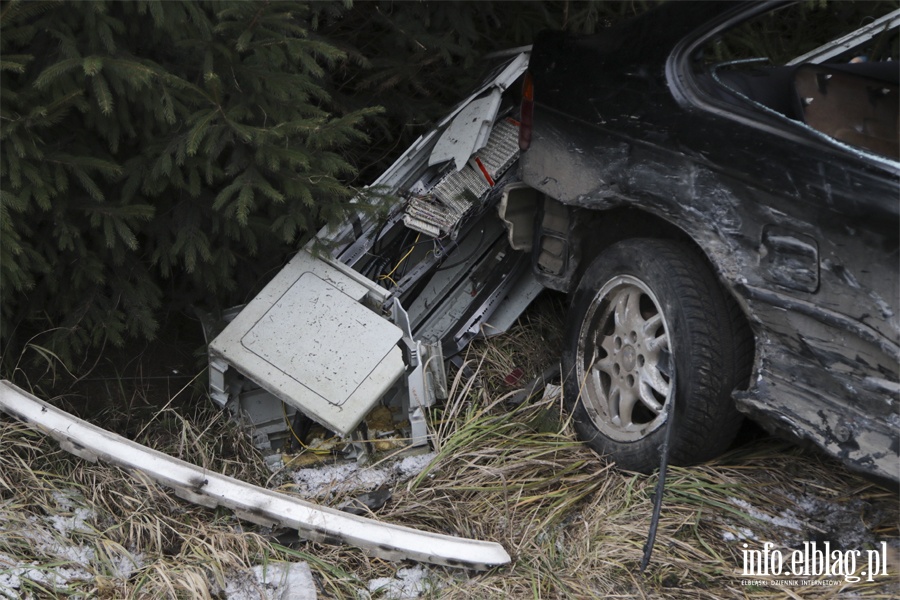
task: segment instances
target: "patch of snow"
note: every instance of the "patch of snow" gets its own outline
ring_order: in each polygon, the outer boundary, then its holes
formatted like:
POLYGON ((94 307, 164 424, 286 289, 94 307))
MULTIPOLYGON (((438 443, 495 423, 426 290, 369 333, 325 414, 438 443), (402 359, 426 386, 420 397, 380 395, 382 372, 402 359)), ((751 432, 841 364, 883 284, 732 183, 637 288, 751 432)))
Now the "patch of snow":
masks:
POLYGON ((86 570, 80 567, 66 567, 60 566, 44 567, 37 561, 27 563, 17 561, 11 557, 0 554, 0 594, 1 598, 17 599, 23 596, 23 579, 28 580, 36 584, 53 589, 60 588, 73 581, 80 580, 90 580, 94 577, 86 570))
POLYGON ((797 515, 792 510, 788 509, 784 511, 778 516, 772 516, 757 509, 748 502, 737 498, 730 498, 729 502, 743 510, 748 515, 755 519, 766 522, 776 526, 792 529, 796 531, 804 531, 804 523, 798 519, 797 515))
POLYGON ((90 533, 91 529, 87 522, 94 520, 96 515, 92 509, 84 506, 84 501, 81 495, 74 491, 57 491, 51 493, 59 513, 50 515, 47 517, 57 531, 66 537, 71 532, 84 533, 90 533))
POLYGON ((21 586, 19 575, 15 567, 18 562, 6 555, 0 553, 0 597, 7 598, 17 598, 19 594, 15 591, 21 586))
POLYGON ((297 486, 295 491, 301 495, 308 498, 338 495, 356 491, 370 491, 383 485, 389 481, 390 474, 383 469, 360 467, 356 462, 301 469, 294 472, 292 478, 297 486))
POLYGON ((223 591, 214 581, 211 587, 211 590, 214 597, 221 597, 223 593, 225 598, 229 600, 261 600, 265 591, 260 584, 255 578, 251 572, 241 571, 229 575, 225 580, 225 587, 223 591))
POLYGON ((803 516, 809 531, 814 532, 821 538, 831 540, 844 549, 857 549, 869 544, 873 544, 880 540, 867 526, 861 516, 867 512, 867 505, 861 498, 853 498, 840 502, 810 494, 797 495, 785 494, 794 504, 794 511, 803 516))
POLYGON ((109 575, 117 579, 127 580, 137 571, 141 570, 146 566, 147 562, 146 556, 140 552, 130 552, 123 548, 119 547, 117 552, 107 554, 113 571, 109 575))
POLYGON ((232 575, 226 579, 224 592, 227 600, 316 600, 317 596, 316 585, 309 567, 307 563, 270 562, 265 565, 256 565, 251 570, 232 575))
POLYGON ((433 584, 428 578, 429 573, 425 567, 420 565, 408 568, 402 568, 398 570, 395 578, 377 578, 368 581, 367 590, 359 590, 358 596, 360 600, 370 600, 374 598, 389 600, 405 600, 417 598, 433 588, 433 584))
POLYGON ((747 528, 741 527, 732 532, 733 531, 726 531, 722 533, 722 537, 723 541, 757 540, 758 539, 755 533, 751 530, 747 528))
POLYGON ((74 490, 60 491, 62 490, 55 490, 51 492, 51 496, 59 509, 66 510, 70 510, 83 506, 83 501, 82 496, 74 490))
POLYGON ((30 543, 35 561, 18 560, 0 553, 0 598, 20 598, 25 594, 26 580, 51 589, 62 589, 75 581, 92 581, 97 573, 107 570, 107 565, 111 566, 111 577, 126 579, 143 567, 145 560, 142 554, 131 555, 123 547, 120 552, 110 545, 107 555, 108 561, 101 561, 92 546, 72 540, 72 535, 96 533, 91 524, 96 516, 94 511, 83 505, 84 501, 77 492, 59 491, 52 494, 58 513, 42 516, 28 516, 24 519, 7 518, 0 510, 0 535, 15 536, 30 543))
POLYGON ((879 521, 877 510, 860 498, 833 499, 809 492, 794 494, 785 491, 784 496, 792 506, 773 515, 758 509, 743 499, 729 498, 728 502, 739 508, 747 515, 760 521, 753 529, 726 522, 730 528, 722 533, 723 540, 729 541, 769 539, 786 547, 796 547, 806 541, 830 541, 835 547, 847 550, 855 550, 873 545, 882 540, 865 523, 879 521), (860 516, 875 511, 865 519, 860 516))
POLYGON ((396 471, 399 481, 405 481, 421 473, 425 468, 435 457, 435 453, 431 452, 430 453, 414 456, 409 456, 404 458, 395 465, 394 470, 396 471))
POLYGON ((356 462, 317 466, 309 468, 298 469, 290 475, 296 487, 293 491, 306 498, 327 498, 355 492, 367 492, 386 485, 407 480, 420 473, 435 456, 434 452, 426 454, 406 457, 397 461, 381 463, 370 467, 361 466, 356 462))
POLYGON ((55 529, 65 536, 72 532, 81 533, 90 533, 90 528, 87 524, 88 520, 93 519, 95 513, 90 509, 82 507, 75 508, 71 515, 59 514, 50 515, 48 519, 55 529))

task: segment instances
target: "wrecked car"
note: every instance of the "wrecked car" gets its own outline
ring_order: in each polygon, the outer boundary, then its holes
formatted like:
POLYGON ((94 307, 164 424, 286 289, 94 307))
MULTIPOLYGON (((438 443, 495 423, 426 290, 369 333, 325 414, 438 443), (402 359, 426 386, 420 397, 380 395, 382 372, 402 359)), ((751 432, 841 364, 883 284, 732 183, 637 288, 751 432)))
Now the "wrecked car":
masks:
POLYGON ((209 332, 211 398, 251 422, 260 447, 275 451, 301 438, 305 422, 316 422, 347 439, 357 457, 368 454, 365 416, 378 405, 395 407, 397 427, 415 448, 428 445, 427 409, 447 394, 447 367, 473 338, 504 332, 543 288, 567 292, 571 298, 562 366, 565 398, 582 439, 624 468, 649 472, 659 463, 663 439, 672 462, 686 465, 713 458, 731 445, 745 414, 768 427, 814 443, 856 470, 898 480, 898 265, 897 10, 855 23, 826 13, 828 38, 796 41, 769 33, 770 18, 790 25, 808 17, 803 4, 672 2, 594 36, 580 37, 547 32, 527 51, 512 52, 479 89, 404 154, 369 190, 392 198, 386 216, 361 213, 340 227, 325 229, 279 273, 258 296, 209 332))
POLYGON ((532 269, 543 286, 572 293, 562 365, 566 394, 579 434, 599 452, 613 456, 621 467, 647 471, 659 462, 659 449, 667 423, 671 423, 670 459, 683 465, 712 458, 731 444, 744 414, 771 429, 812 443, 856 470, 897 481, 900 464, 898 273, 898 212, 898 26, 900 11, 886 12, 882 4, 843 2, 813 8, 808 3, 669 3, 597 36, 576 38, 549 32, 534 43, 526 86, 529 130, 524 131, 520 171, 537 216, 531 241, 532 269))
MULTIPOLYGON (((354 219, 319 232, 248 304, 207 319, 210 398, 252 428, 255 445, 275 457, 295 444, 305 445, 311 422, 339 435, 347 456, 367 460, 380 436, 400 437, 411 451, 428 448, 428 409, 448 395, 448 362, 464 368, 461 353, 472 340, 505 332, 543 289, 566 292, 570 299, 560 373, 566 403, 580 438, 625 469, 648 471, 667 460, 686 465, 714 457, 732 443, 744 415, 797 439, 809 441, 855 470, 900 481, 900 382, 898 142, 898 10, 877 14, 886 3, 752 3, 669 2, 594 36, 545 33, 532 46, 499 55, 483 84, 416 142, 366 192, 354 219), (389 408, 389 424, 366 419, 378 408, 389 408), (826 38, 783 34, 799 25, 826 38), (386 202, 382 212, 365 209, 374 196, 386 202)), ((511 561, 499 544, 412 530, 315 505, 206 471, 86 423, 2 381, 0 408, 54 438, 69 452, 143 472, 195 504, 228 507, 250 522, 295 528, 313 539, 355 544, 378 556, 484 569, 511 561)))

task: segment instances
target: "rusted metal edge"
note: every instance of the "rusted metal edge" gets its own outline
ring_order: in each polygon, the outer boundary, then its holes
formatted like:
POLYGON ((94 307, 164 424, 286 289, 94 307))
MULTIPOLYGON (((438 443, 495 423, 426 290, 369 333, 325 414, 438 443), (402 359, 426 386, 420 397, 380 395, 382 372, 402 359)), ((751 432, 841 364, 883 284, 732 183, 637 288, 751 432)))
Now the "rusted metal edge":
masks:
POLYGON ((373 555, 390 560, 410 559, 433 564, 482 570, 510 562, 510 556, 500 544, 420 531, 407 527, 385 523, 316 505, 207 470, 128 440, 116 434, 90 424, 45 402, 4 380, 0 382, 0 409, 28 424, 32 428, 57 440, 63 449, 87 460, 109 462, 130 471, 140 471, 159 483, 173 489, 178 496, 193 503, 209 507, 223 506, 232 510, 241 519, 259 524, 297 529, 304 537, 325 543, 354 545, 373 555))

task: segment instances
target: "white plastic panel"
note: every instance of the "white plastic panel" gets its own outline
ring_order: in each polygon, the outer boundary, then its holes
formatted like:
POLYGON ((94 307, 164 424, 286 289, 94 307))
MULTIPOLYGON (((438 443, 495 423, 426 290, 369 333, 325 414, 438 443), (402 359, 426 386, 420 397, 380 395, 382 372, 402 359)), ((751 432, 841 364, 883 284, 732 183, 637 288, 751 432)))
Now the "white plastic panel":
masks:
POLYGON ((434 564, 484 570, 511 562, 510 556, 500 544, 422 531, 358 516, 306 502, 295 497, 256 486, 219 474, 159 452, 92 425, 40 400, 6 381, 0 381, 0 409, 28 424, 33 429, 56 439, 64 450, 91 461, 102 460, 122 467, 129 472, 137 470, 161 484, 173 488, 177 495, 193 503, 212 508, 218 506, 229 508, 240 518, 268 526, 277 525, 297 529, 300 534, 311 539, 329 543, 345 543, 360 547, 368 553, 389 560, 411 559, 434 564))
POLYGON ((502 93, 499 89, 494 89, 486 96, 472 102, 459 113, 443 133, 432 151, 429 161, 429 165, 433 165, 450 160, 454 161, 455 167, 458 172, 467 164, 469 157, 486 144, 491 131, 492 124, 497 115, 499 109, 502 93))
POLYGON ((210 345, 210 355, 219 357, 275 396, 331 429, 344 435, 351 433, 384 393, 403 373, 405 368, 398 342, 402 334, 400 329, 360 303, 369 290, 334 267, 301 251, 224 330, 210 345))

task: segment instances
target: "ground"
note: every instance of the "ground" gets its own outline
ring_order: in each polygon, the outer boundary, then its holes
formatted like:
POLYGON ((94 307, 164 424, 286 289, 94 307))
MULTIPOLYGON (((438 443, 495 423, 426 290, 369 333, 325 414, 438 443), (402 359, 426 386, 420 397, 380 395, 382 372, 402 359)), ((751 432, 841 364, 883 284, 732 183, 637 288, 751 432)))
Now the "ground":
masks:
POLYGON ((159 343, 101 363, 92 375, 53 400, 82 416, 155 448, 218 471, 332 506, 345 506, 366 492, 385 502, 368 502, 379 520, 502 543, 514 560, 510 565, 480 573, 374 559, 353 548, 320 545, 299 540, 293 532, 269 530, 238 521, 228 510, 210 510, 188 504, 159 486, 115 468, 81 461, 7 416, 0 417, 0 598, 303 598, 543 598, 644 597, 648 598, 839 597, 891 598, 900 595, 897 493, 851 473, 829 458, 764 435, 751 427, 729 453, 708 465, 670 469, 656 544, 648 569, 638 572, 648 532, 656 477, 618 471, 575 440, 557 389, 520 402, 519 388, 555 361, 564 300, 552 295, 539 300, 509 333, 469 348, 467 369, 455 374, 450 400, 432 413, 435 445, 429 454, 391 458, 367 467, 309 453, 266 463, 245 434, 204 398, 202 344, 186 319, 173 319, 159 343), (785 575, 793 558, 808 575, 785 575))

